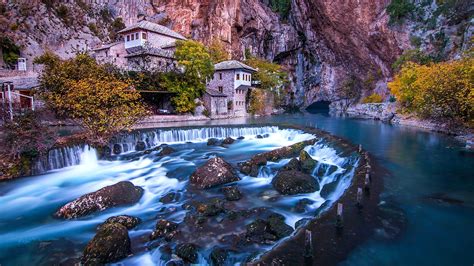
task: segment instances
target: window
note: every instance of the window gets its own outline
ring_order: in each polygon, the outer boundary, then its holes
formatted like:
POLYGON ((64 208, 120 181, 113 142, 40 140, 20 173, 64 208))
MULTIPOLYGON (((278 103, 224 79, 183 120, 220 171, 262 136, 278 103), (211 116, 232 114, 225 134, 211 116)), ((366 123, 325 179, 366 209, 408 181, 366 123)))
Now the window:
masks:
POLYGON ((146 40, 147 38, 147 34, 148 33, 144 32, 142 34, 142 39, 146 40))
POLYGON ((223 87, 221 86, 219 86, 218 89, 220 93, 223 93, 223 87))
POLYGON ((222 73, 219 73, 219 79, 222 80, 222 73))
POLYGON ((130 35, 127 35, 126 37, 127 41, 130 41, 130 35))
POLYGON ((138 41, 139 37, 139 33, 137 33, 139 32, 135 33, 135 39, 137 39, 138 41))
POLYGON ((120 53, 119 55, 117 52, 116 57, 120 57, 120 53))
POLYGON ((131 36, 131 41, 133 41, 135 36, 133 33, 131 36))
POLYGON ((240 74, 237 74, 236 76, 236 80, 240 80, 240 74))

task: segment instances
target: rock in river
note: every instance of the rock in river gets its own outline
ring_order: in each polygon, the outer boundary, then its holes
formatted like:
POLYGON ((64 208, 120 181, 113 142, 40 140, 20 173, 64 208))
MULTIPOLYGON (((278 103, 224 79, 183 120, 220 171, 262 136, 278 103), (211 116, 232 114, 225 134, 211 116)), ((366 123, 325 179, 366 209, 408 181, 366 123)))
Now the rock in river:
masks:
POLYGON ((99 226, 99 228, 108 224, 116 223, 120 224, 124 226, 129 230, 132 229, 138 225, 141 221, 139 218, 131 216, 125 215, 120 215, 118 216, 114 216, 107 219, 104 223, 99 226))
POLYGON ((242 198, 242 194, 239 189, 235 186, 229 186, 231 187, 226 187, 222 188, 222 190, 227 201, 237 201, 241 199, 242 198))
POLYGON ((190 183, 201 189, 210 188, 219 185, 237 181, 240 179, 230 164, 221 158, 217 157, 209 160, 202 166, 193 173, 190 178, 190 183))
POLYGON ((113 185, 105 187, 95 192, 84 195, 60 208, 55 214, 55 216, 60 218, 71 219, 85 216, 98 211, 102 211, 109 208, 122 205, 128 205, 133 204, 139 201, 143 194, 143 190, 141 187, 135 186, 129 181, 123 181, 113 185))
POLYGON ((196 245, 188 243, 184 243, 186 244, 180 244, 176 246, 175 251, 176 255, 183 259, 185 261, 183 262, 192 263, 196 263, 197 261, 198 255, 197 251, 198 249, 196 245))
POLYGON ((291 170, 282 170, 273 178, 272 183, 273 187, 280 193, 286 195, 291 195, 305 193, 310 193, 319 190, 319 183, 315 178, 308 174, 299 171, 291 170))
POLYGON ((170 221, 164 220, 159 220, 156 224, 155 229, 151 235, 151 239, 154 240, 160 238, 165 238, 165 240, 169 241, 178 233, 177 228, 178 230, 178 224, 175 223, 170 221))
POLYGON ((131 244, 127 229, 125 226, 117 223, 112 223, 101 226, 94 238, 88 243, 84 251, 81 262, 85 265, 94 265, 115 262, 127 257, 131 252, 131 244))

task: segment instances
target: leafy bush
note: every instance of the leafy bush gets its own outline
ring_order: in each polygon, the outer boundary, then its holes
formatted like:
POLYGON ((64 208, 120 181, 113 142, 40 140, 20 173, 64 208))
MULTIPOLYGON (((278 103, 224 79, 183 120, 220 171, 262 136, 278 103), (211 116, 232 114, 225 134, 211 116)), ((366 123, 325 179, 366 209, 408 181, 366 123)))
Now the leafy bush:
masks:
POLYGON ((209 54, 211 55, 211 59, 214 64, 222 62, 227 60, 230 58, 230 54, 226 51, 224 46, 221 42, 217 40, 213 40, 211 44, 208 49, 209 54))
POLYGON ((383 97, 380 95, 376 93, 374 93, 366 97, 362 100, 362 103, 366 104, 367 103, 379 103, 383 102, 383 97))
POLYGON ((91 32, 95 35, 98 36, 100 33, 98 29, 96 24, 92 22, 88 24, 88 27, 91 32))
POLYGON ((291 8, 291 0, 271 0, 270 2, 270 6, 274 12, 278 12, 279 13, 281 18, 284 20, 288 19, 291 8))
POLYGON ((249 113, 254 115, 259 114, 263 114, 264 112, 265 107, 264 102, 265 104, 265 98, 264 91, 260 89, 253 89, 251 92, 250 96, 249 107, 248 109, 249 113))
POLYGON ((126 27, 121 17, 117 17, 119 18, 115 18, 111 24, 110 27, 109 32, 110 30, 110 34, 109 36, 111 40, 117 40, 121 37, 120 36, 118 33, 118 32, 126 27))
POLYGON ((413 62, 421 65, 425 65, 429 63, 434 61, 434 60, 431 56, 427 55, 420 50, 418 49, 414 49, 412 50, 406 50, 392 65, 392 69, 395 71, 399 71, 403 65, 407 63, 408 62, 413 62))
POLYGON ((404 110, 418 114, 422 117, 440 119, 450 119, 464 122, 471 123, 474 118, 474 67, 474 59, 471 55, 460 60, 448 62, 434 63, 427 65, 421 65, 414 63, 408 63, 404 65, 399 73, 389 85, 392 94, 395 95, 404 110))
POLYGON ((387 11, 390 16, 390 23, 393 24, 399 24, 410 14, 415 10, 415 5, 409 0, 392 0, 390 4, 387 7, 387 11))
POLYGON ((13 67, 17 62, 18 59, 20 55, 20 47, 15 44, 11 39, 5 36, 1 37, 0 38, 0 49, 2 52, 3 60, 9 67, 13 67))
POLYGON ((46 103, 59 117, 73 119, 84 129, 89 141, 93 144, 105 144, 113 135, 134 125, 145 113, 145 107, 141 104, 140 95, 137 91, 133 90, 128 82, 119 79, 104 66, 98 64, 93 58, 86 54, 79 54, 74 58, 63 61, 51 53, 47 53, 35 60, 35 63, 45 64, 45 68, 40 77, 41 93, 46 103))
POLYGON ((68 7, 65 5, 61 4, 56 10, 56 15, 61 19, 64 21, 68 19, 69 11, 68 7))
POLYGON ((177 41, 175 56, 179 66, 185 71, 181 72, 173 72, 163 75, 162 85, 167 91, 177 93, 172 99, 172 102, 175 107, 177 112, 182 113, 191 112, 195 109, 195 104, 194 100, 202 96, 206 90, 206 81, 211 79, 214 73, 214 64, 212 63, 211 56, 205 46, 197 41, 188 40, 186 41, 177 41))

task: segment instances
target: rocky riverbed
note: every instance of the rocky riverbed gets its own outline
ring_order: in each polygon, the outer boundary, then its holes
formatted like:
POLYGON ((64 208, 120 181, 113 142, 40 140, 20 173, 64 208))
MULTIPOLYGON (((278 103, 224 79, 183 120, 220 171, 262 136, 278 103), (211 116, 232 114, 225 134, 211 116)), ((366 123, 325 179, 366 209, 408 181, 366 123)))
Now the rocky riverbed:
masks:
MULTIPOLYGON (((330 209, 352 184, 365 166, 368 156, 355 146, 321 131, 290 127, 265 125, 258 127, 213 127, 200 129, 186 128, 169 135, 164 131, 157 131, 155 140, 162 138, 168 139, 167 145, 152 142, 149 134, 139 134, 140 139, 134 138, 134 150, 126 150, 123 141, 131 139, 126 137, 111 144, 122 147, 120 154, 111 156, 112 161, 90 161, 60 172, 62 177, 44 177, 50 180, 60 180, 62 191, 75 191, 62 200, 49 206, 57 209, 41 215, 49 216, 55 214, 56 219, 46 225, 51 228, 46 231, 28 231, 46 240, 53 235, 64 235, 81 254, 66 252, 57 262, 72 261, 87 263, 107 263, 120 261, 126 264, 140 264, 148 261, 182 263, 213 263, 218 264, 256 261, 262 254, 293 239, 311 220, 318 219, 318 215, 330 209), (80 186, 68 185, 77 173, 84 177, 76 180, 80 186), (82 233, 77 232, 78 225, 82 233)), ((91 151, 83 154, 91 156, 91 151)))

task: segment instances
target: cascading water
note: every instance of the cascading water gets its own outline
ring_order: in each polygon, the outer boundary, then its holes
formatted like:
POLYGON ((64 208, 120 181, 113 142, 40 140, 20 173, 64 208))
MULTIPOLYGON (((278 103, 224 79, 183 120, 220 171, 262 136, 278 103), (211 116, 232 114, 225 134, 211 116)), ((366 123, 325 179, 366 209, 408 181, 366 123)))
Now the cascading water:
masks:
POLYGON ((63 168, 81 164, 97 164, 97 155, 95 149, 94 149, 87 145, 81 145, 79 146, 65 147, 54 149, 48 152, 45 158, 36 162, 36 163, 32 170, 34 174, 40 174, 49 171, 63 168))
MULTIPOLYGON (((181 207, 187 203, 212 197, 223 197, 219 188, 202 192, 188 191, 188 178, 193 171, 212 157, 219 156, 234 165, 249 159, 253 155, 314 138, 313 135, 298 130, 273 127, 212 127, 200 129, 178 129, 147 131, 117 138, 115 142, 134 146, 136 142, 148 139, 151 148, 167 142, 177 151, 167 156, 159 156, 157 150, 150 153, 133 153, 125 159, 118 158, 114 161, 98 161, 95 150, 86 146, 58 150, 51 153, 46 169, 63 166, 67 168, 48 172, 41 176, 19 180, 2 189, 0 200, 1 224, 15 224, 15 228, 0 227, 0 261, 8 260, 6 264, 50 264, 56 253, 63 255, 54 262, 60 262, 68 258, 77 258, 85 245, 95 234, 97 226, 109 217, 126 214, 138 217, 144 222, 129 232, 134 244, 135 255, 119 263, 126 265, 161 265, 170 259, 159 247, 160 243, 149 244, 147 240, 159 218, 182 224, 189 211, 181 207), (131 206, 110 209, 77 220, 67 221, 51 219, 51 214, 64 204, 85 194, 127 179, 146 191, 139 203, 131 206), (208 138, 222 138, 229 137, 244 137, 228 147, 209 146, 205 143, 208 138), (176 202, 163 203, 159 200, 170 191, 181 195, 176 202), (20 258, 12 258, 9 254, 21 251, 26 255, 20 258)), ((317 144, 304 148, 318 163, 313 173, 321 185, 321 190, 312 193, 289 196, 279 195, 272 187, 271 180, 290 159, 285 159, 262 166, 257 178, 240 174, 241 180, 235 183, 243 193, 243 199, 231 204, 235 210, 249 210, 264 207, 285 216, 285 223, 294 228, 298 220, 312 218, 324 202, 336 200, 349 186, 358 157, 354 155, 343 157, 324 140, 318 140, 317 144), (312 202, 299 212, 295 212, 295 207, 303 198, 312 202)), ((201 236, 196 232, 185 233, 200 242, 199 262, 207 265, 210 248, 221 243, 217 240, 226 237, 218 220, 209 218, 209 226, 220 233, 212 239, 201 236)), ((277 240, 274 244, 256 245, 229 255, 229 263, 240 263, 253 253, 263 253, 279 243, 277 240)), ((235 233, 242 233, 250 219, 243 224, 235 226, 235 233)))

